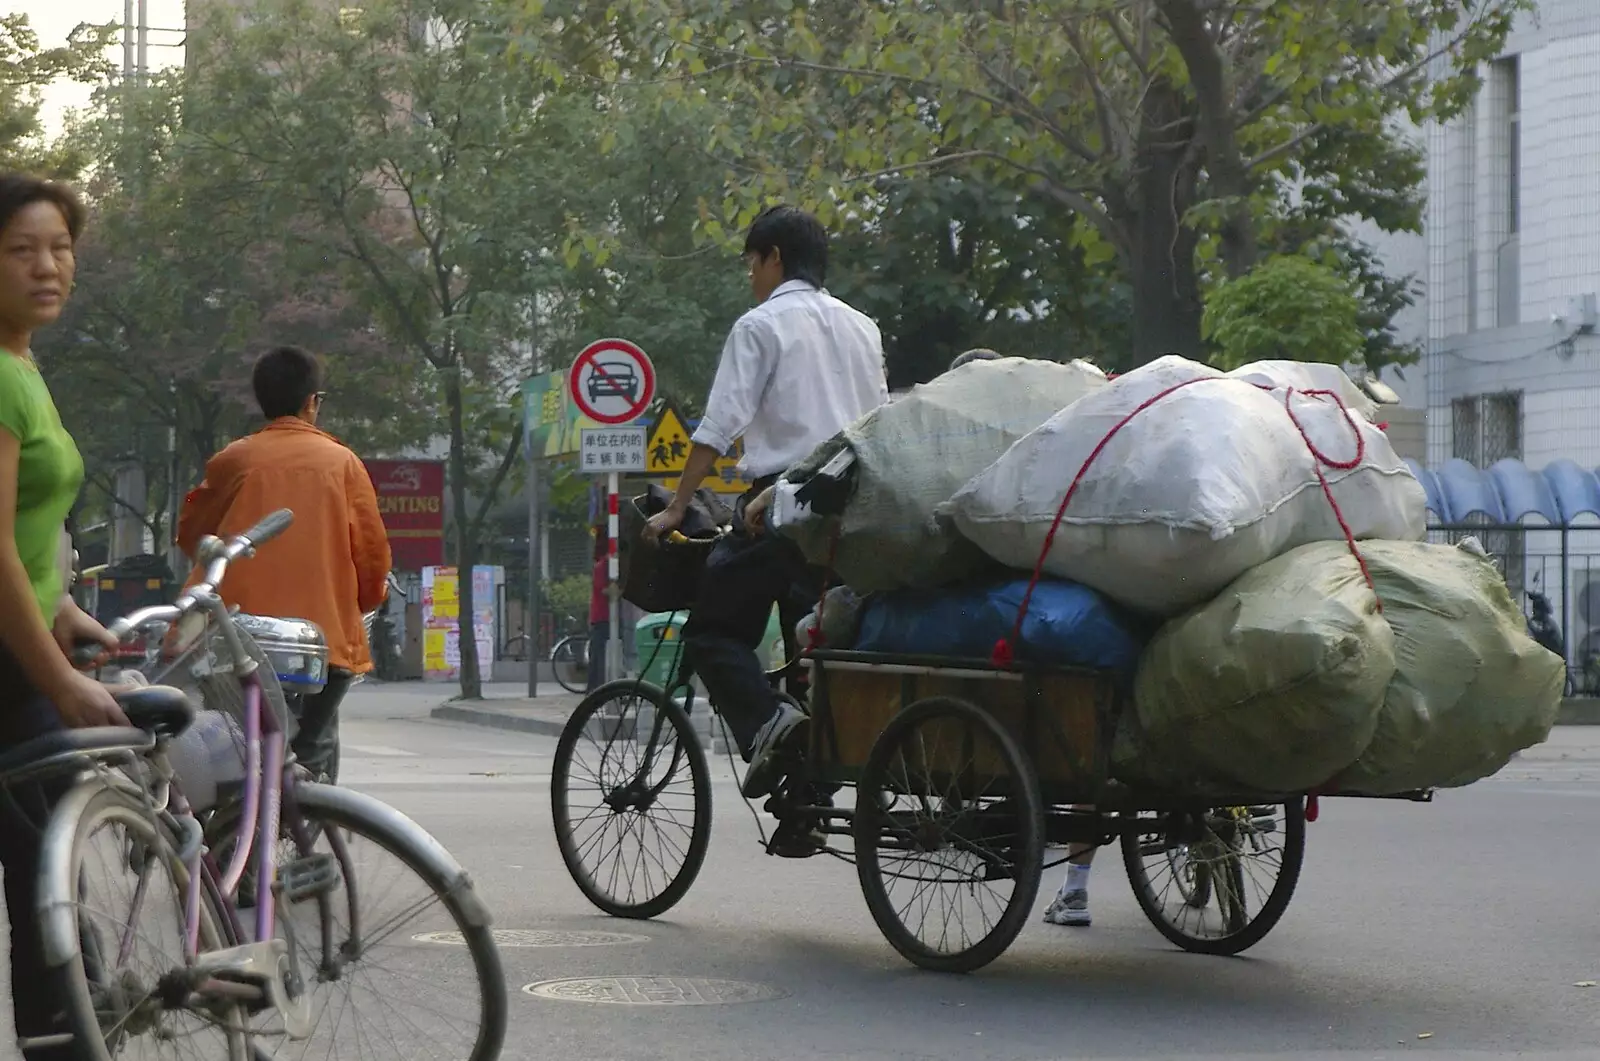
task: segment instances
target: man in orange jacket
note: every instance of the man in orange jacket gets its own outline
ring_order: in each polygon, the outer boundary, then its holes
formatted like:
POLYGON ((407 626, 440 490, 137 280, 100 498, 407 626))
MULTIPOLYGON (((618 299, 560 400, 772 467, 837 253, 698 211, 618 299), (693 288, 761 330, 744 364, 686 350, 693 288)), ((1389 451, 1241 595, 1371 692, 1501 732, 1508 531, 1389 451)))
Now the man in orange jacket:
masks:
POLYGON ((315 425, 324 399, 322 363, 305 349, 278 346, 256 360, 252 385, 267 426, 229 445, 208 462, 204 481, 187 496, 179 525, 178 546, 193 558, 199 539, 208 533, 225 537, 245 530, 271 511, 286 507, 294 511, 293 525, 248 563, 231 568, 220 591, 225 601, 250 614, 311 620, 321 627, 328 643, 330 671, 326 688, 299 703, 299 729, 292 746, 298 760, 314 775, 336 781, 338 770, 338 707, 355 676, 373 669, 362 617, 385 601, 391 555, 374 488, 359 457, 315 425))

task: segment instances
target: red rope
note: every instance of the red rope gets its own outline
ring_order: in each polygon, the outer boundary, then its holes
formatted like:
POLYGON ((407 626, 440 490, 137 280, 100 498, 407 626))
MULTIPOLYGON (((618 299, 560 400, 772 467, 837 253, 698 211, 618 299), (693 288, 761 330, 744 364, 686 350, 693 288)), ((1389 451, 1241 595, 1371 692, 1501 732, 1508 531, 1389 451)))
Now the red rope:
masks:
MULTIPOLYGON (((1091 466, 1122 428, 1147 409, 1179 390, 1197 383, 1226 380, 1230 377, 1199 377, 1177 383, 1148 398, 1118 421, 1096 445, 1075 475, 1058 508, 1046 536, 1009 635, 996 643, 991 656, 992 666, 1006 668, 1012 664, 1032 595, 1043 575, 1043 568, 1068 507, 1091 466)), ((1284 409, 1312 455, 1319 484, 1335 515, 1350 551, 1355 557, 1365 579, 1376 596, 1376 589, 1365 561, 1356 546, 1354 536, 1336 502, 1321 467, 1323 463, 1338 470, 1349 470, 1359 466, 1365 455, 1365 441, 1339 396, 1328 390, 1307 390, 1300 393, 1313 397, 1330 397, 1339 408, 1343 417, 1355 433, 1357 444, 1355 457, 1347 462, 1333 460, 1318 450, 1292 409, 1291 400, 1295 392, 1292 387, 1285 390, 1284 409)), ((1262 390, 1274 389, 1266 385, 1251 384, 1262 390)))

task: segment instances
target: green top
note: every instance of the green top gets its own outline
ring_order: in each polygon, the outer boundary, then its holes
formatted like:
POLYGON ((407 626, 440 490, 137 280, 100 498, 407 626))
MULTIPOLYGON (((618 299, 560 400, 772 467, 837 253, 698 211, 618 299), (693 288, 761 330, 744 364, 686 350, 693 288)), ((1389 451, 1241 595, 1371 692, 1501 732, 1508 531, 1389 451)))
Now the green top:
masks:
POLYGON ((0 425, 20 442, 15 521, 15 543, 47 626, 52 625, 63 589, 58 562, 60 539, 64 522, 77 496, 83 476, 83 462, 71 435, 66 431, 46 385, 33 362, 0 349, 0 425))

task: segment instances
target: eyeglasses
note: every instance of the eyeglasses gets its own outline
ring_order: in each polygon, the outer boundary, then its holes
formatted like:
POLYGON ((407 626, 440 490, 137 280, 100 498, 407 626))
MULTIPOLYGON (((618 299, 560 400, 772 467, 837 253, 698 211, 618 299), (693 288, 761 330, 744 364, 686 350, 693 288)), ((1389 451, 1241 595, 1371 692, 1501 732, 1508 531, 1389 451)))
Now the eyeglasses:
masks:
POLYGON ((313 398, 314 398, 318 407, 320 407, 325 401, 328 393, 324 391, 314 392, 313 398))

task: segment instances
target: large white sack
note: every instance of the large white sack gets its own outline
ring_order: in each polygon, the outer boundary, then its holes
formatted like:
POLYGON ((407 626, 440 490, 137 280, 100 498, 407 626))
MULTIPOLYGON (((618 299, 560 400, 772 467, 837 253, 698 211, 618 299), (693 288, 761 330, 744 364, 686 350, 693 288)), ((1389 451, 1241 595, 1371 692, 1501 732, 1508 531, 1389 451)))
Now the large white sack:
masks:
POLYGON ((854 490, 841 517, 784 525, 779 532, 796 540, 811 563, 832 565, 842 582, 862 594, 905 587, 930 587, 971 577, 993 564, 981 551, 933 518, 936 508, 1021 438, 1077 399, 1107 384, 1105 373, 1083 361, 1064 363, 1021 358, 972 361, 863 416, 786 473, 784 479, 801 483, 842 449, 852 450, 856 461, 854 490))
POLYGON ((1353 461, 1361 440, 1363 458, 1352 468, 1320 467, 1340 512, 1354 537, 1417 541, 1425 535, 1425 492, 1377 426, 1328 399, 1268 390, 1183 358, 1169 355, 1129 373, 1081 399, 1018 441, 995 463, 971 480, 940 511, 964 536, 1002 564, 1027 570, 1035 565, 1062 499, 1083 468, 1082 477, 1043 565, 1047 573, 1093 586, 1124 606, 1166 617, 1207 601, 1244 572, 1304 543, 1343 539, 1344 531, 1318 480, 1318 462, 1306 440, 1330 461, 1353 461), (1140 406, 1186 381, 1198 381, 1172 391, 1129 419, 1140 406))
POLYGON ((1274 389, 1292 387, 1298 391, 1326 391, 1337 395, 1347 408, 1372 421, 1376 419, 1378 405, 1338 366, 1333 364, 1284 360, 1264 360, 1243 365, 1227 373, 1229 377, 1259 384, 1274 389))

